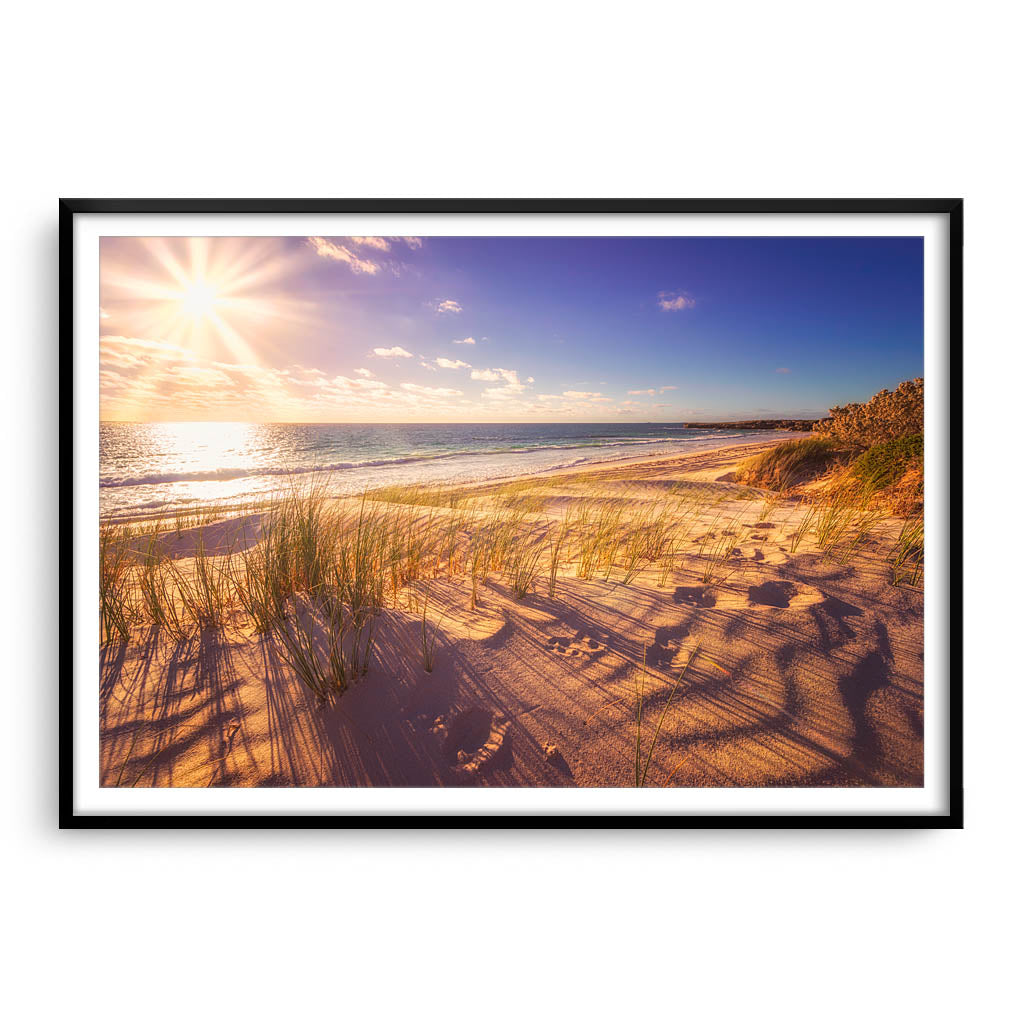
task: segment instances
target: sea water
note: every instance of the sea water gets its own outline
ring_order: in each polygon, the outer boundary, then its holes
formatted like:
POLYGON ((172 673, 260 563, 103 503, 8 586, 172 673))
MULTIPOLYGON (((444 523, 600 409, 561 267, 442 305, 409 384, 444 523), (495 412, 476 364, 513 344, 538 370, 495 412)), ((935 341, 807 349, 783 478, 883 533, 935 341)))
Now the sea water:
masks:
POLYGON ((357 494, 366 489, 396 484, 476 483, 554 470, 580 469, 601 462, 639 456, 671 455, 784 436, 781 432, 683 427, 671 424, 531 423, 425 424, 139 423, 108 422, 100 425, 100 513, 115 516, 170 510, 188 503, 231 505, 276 494, 317 474, 327 478, 332 494, 357 494))

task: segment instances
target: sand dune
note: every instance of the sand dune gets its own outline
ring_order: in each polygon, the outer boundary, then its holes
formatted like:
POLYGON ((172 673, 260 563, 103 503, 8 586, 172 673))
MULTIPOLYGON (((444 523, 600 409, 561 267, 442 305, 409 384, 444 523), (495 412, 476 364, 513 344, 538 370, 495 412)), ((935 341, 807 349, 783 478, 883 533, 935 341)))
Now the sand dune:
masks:
MULTIPOLYGON (((375 651, 368 676, 327 707, 300 683, 273 643, 257 635, 239 610, 225 628, 175 642, 154 628, 138 628, 129 643, 108 645, 100 653, 101 784, 109 786, 630 786, 634 784, 638 690, 642 676, 641 737, 645 745, 672 696, 645 783, 655 786, 921 786, 923 779, 923 600, 920 591, 893 586, 885 557, 899 524, 882 522, 845 564, 805 543, 793 554, 790 539, 802 513, 795 501, 782 501, 763 518, 761 501, 730 481, 737 462, 764 444, 654 461, 633 459, 576 477, 555 473, 536 479, 530 522, 556 522, 585 485, 597 500, 627 500, 634 511, 661 500, 672 486, 711 486, 718 500, 695 526, 732 549, 722 578, 706 584, 696 538, 670 573, 646 565, 627 583, 621 570, 583 580, 569 564, 560 570, 552 598, 545 582, 517 601, 503 575, 490 576, 472 609, 466 575, 429 581, 428 621, 438 637, 434 671, 425 671, 419 641, 423 615, 413 597, 375 615, 375 651), (680 669, 697 652, 673 696, 680 669)), ((202 528, 205 548, 257 544, 261 520, 252 516, 202 528)), ((194 557, 200 533, 162 538, 170 558, 194 557)), ((480 509, 496 487, 481 488, 480 509)))

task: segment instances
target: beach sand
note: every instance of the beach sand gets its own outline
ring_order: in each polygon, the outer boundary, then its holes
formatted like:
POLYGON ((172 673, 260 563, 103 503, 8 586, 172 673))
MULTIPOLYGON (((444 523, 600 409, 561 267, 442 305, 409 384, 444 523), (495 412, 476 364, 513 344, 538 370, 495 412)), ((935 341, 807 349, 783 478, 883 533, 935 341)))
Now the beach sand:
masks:
MULTIPOLYGON (((626 498, 632 510, 660 502, 673 487, 708 486, 719 501, 703 511, 687 546, 670 574, 648 565, 626 583, 622 569, 581 580, 569 564, 562 566, 551 598, 544 572, 529 595, 517 601, 504 574, 492 574, 472 610, 467 574, 440 575, 429 584, 429 622, 438 629, 435 666, 426 672, 420 647, 421 619, 415 606, 388 607, 374 616, 375 650, 368 674, 333 703, 325 706, 296 678, 275 644, 257 635, 239 610, 224 628, 176 642, 152 627, 137 627, 130 642, 100 648, 100 783, 105 786, 632 786, 636 783, 637 709, 642 678, 641 739, 644 759, 667 706, 645 782, 649 786, 921 786, 923 782, 923 596, 920 590, 894 586, 886 558, 901 524, 882 521, 848 561, 826 556, 807 538, 793 554, 790 538, 804 511, 794 499, 781 501, 761 519, 762 499, 732 482, 738 461, 772 445, 754 444, 671 458, 623 460, 580 475, 550 474, 530 478, 542 507, 530 511, 531 520, 555 523, 584 487, 599 499, 626 498), (721 578, 707 585, 697 537, 733 528, 735 549, 721 578)), ((201 528, 207 551, 253 546, 260 540, 258 513, 201 528)), ((187 565, 199 539, 199 527, 158 538, 167 556, 187 565)))

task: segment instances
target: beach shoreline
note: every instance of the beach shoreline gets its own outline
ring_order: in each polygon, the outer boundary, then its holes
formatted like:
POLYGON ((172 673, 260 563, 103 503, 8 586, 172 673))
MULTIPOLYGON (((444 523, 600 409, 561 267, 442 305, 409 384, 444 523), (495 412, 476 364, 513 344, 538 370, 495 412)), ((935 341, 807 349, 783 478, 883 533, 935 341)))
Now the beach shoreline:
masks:
MULTIPOLYGON (((525 468, 518 472, 473 483, 461 481, 434 481, 418 484, 414 481, 406 485, 444 489, 485 490, 529 479, 547 479, 568 476, 583 476, 620 471, 630 467, 642 472, 675 471, 685 472, 692 462, 712 455, 712 461, 740 461, 766 451, 791 438, 780 432, 781 436, 681 451, 675 454, 647 453, 592 461, 576 467, 535 470, 525 468)), ((291 489, 284 484, 276 494, 225 503, 166 505, 155 508, 138 508, 100 516, 103 520, 127 525, 164 520, 183 511, 193 516, 224 512, 223 519, 247 514, 260 505, 271 506, 291 493, 291 489)), ((289 479, 301 487, 303 482, 318 478, 316 471, 298 471, 289 479)), ((360 497, 358 493, 332 495, 339 498, 360 497)), ((323 478, 330 488, 330 473, 324 473, 323 478)))

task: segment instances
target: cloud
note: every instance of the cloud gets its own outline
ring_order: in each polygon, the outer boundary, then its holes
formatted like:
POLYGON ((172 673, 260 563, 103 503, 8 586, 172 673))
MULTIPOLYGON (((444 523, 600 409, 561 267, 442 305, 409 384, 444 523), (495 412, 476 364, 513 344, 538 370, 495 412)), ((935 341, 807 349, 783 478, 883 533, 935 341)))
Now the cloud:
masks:
POLYGON ((438 357, 435 361, 438 366, 447 369, 452 369, 471 368, 471 365, 461 360, 451 360, 444 357, 438 357))
POLYGON ((662 311, 678 311, 695 307, 695 299, 684 293, 660 292, 658 298, 658 304, 662 311))
POLYGON ((648 389, 629 390, 628 395, 646 395, 653 396, 657 394, 657 390, 653 388, 648 389))
POLYGON ((465 345, 476 345, 476 340, 472 337, 468 337, 466 338, 453 340, 452 344, 465 345))
POLYGON ((346 263, 354 273, 376 274, 380 269, 379 265, 370 260, 360 258, 348 248, 319 236, 311 236, 307 240, 320 257, 346 263))
POLYGON ((413 354, 398 345, 390 348, 377 347, 372 351, 375 356, 387 358, 412 358, 413 354))
POLYGON ((411 249, 420 249, 424 243, 421 238, 412 236, 402 237, 402 241, 411 249))
POLYGON ((402 383, 400 386, 403 390, 413 394, 431 397, 457 397, 462 395, 462 391, 455 389, 439 387, 436 388, 412 383, 402 383))
POLYGON ((450 299, 446 299, 438 302, 435 308, 437 313, 450 313, 457 314, 463 311, 462 307, 457 301, 450 299))
POLYGON ((156 362, 195 362, 196 355, 190 350, 171 343, 140 338, 110 335, 100 337, 100 364, 105 365, 112 365, 124 368, 137 368, 156 362))
POLYGON ((600 392, 588 392, 569 390, 563 392, 561 397, 576 400, 584 400, 591 401, 601 399, 604 397, 600 392))
POLYGON ((508 385, 519 385, 519 379, 517 371, 500 368, 493 369, 473 370, 470 376, 474 380, 491 382, 501 380, 505 380, 508 385))
POLYGON ((659 393, 664 393, 670 391, 679 390, 678 386, 669 385, 671 386, 663 386, 659 389, 659 393))
MULTIPOLYGON (((500 380, 506 382, 501 387, 485 388, 482 393, 483 397, 490 399, 505 399, 517 396, 526 390, 526 384, 520 382, 518 371, 502 368, 472 370, 470 375, 473 380, 492 382, 500 380)), ((528 378, 529 383, 533 383, 533 378, 528 378)))
POLYGON ((438 367, 434 365, 425 361, 425 359, 421 359, 419 365, 425 369, 431 372, 437 372, 438 367))
POLYGON ((372 248, 385 252, 390 250, 390 244, 387 239, 380 237, 360 237, 354 236, 350 239, 354 244, 372 248))
POLYGON ((775 370, 776 373, 783 374, 787 374, 791 373, 790 368, 786 367, 780 367, 775 370))
POLYGON ((353 372, 362 377, 366 377, 367 378, 375 376, 371 371, 365 368, 356 368, 353 372))

